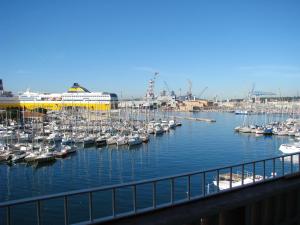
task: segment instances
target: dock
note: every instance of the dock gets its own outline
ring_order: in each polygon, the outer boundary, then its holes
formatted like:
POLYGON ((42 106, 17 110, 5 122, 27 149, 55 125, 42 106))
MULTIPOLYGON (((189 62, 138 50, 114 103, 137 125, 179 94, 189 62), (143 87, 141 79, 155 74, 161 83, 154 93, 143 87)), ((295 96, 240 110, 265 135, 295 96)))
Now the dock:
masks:
POLYGON ((187 117, 176 116, 173 118, 184 120, 189 120, 203 122, 216 122, 216 120, 214 119, 205 118, 201 118, 187 117))

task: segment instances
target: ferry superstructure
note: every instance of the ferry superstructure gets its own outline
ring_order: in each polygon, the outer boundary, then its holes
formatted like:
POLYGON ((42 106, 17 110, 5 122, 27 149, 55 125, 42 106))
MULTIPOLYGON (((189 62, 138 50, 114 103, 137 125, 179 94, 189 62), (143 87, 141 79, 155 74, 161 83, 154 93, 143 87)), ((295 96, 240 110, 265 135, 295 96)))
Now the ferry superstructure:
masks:
POLYGON ((0 95, 0 109, 15 108, 20 108, 29 110, 33 110, 39 108, 43 108, 49 110, 60 110, 67 107, 81 107, 92 110, 101 110, 108 111, 106 110, 116 109, 118 106, 118 99, 117 95, 113 93, 101 92, 91 92, 77 83, 74 83, 72 87, 65 93, 38 93, 32 92, 28 90, 23 93, 16 96, 9 95, 11 96, 0 95))

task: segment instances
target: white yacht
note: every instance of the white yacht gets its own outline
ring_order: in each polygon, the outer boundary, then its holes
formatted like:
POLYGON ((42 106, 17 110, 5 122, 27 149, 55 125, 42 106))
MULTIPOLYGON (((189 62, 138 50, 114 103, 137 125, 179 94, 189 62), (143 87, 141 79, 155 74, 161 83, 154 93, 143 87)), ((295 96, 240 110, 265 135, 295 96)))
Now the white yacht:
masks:
POLYGON ((221 174, 220 173, 219 180, 219 186, 217 180, 214 180, 213 183, 215 186, 219 188, 219 190, 225 190, 230 188, 230 182, 232 187, 232 188, 240 186, 243 184, 249 184, 263 180, 263 176, 259 175, 255 175, 254 180, 253 178, 253 174, 245 171, 244 178, 242 178, 242 174, 237 173, 233 173, 231 178, 229 173, 221 174))
POLYGON ((154 126, 154 131, 155 135, 158 135, 163 133, 164 131, 160 124, 161 123, 156 123, 154 126))
POLYGON ((170 120, 168 123, 169 128, 172 129, 176 127, 176 122, 174 120, 170 120))
POLYGON ((280 145, 279 149, 282 153, 287 154, 291 154, 295 153, 300 152, 300 145, 299 143, 295 143, 293 144, 284 144, 280 145))
POLYGON ((140 139, 139 135, 135 135, 128 138, 128 145, 130 146, 142 144, 142 140, 140 139))
POLYGON ((119 146, 126 145, 128 142, 128 138, 125 136, 120 136, 122 137, 118 137, 116 141, 117 146, 119 146))

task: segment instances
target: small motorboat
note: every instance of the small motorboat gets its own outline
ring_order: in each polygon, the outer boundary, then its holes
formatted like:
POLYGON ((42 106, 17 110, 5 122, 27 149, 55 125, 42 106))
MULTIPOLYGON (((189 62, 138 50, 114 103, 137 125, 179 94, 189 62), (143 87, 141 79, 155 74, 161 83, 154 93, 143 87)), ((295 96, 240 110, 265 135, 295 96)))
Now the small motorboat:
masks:
POLYGON ((22 151, 21 151, 14 153, 14 154, 11 159, 11 162, 15 163, 23 161, 24 159, 29 153, 22 151))
POLYGON ((128 140, 126 136, 122 136, 118 138, 117 138, 116 142, 117 146, 119 146, 126 145, 128 142, 128 140))
POLYGON ((109 145, 113 145, 117 144, 117 137, 115 136, 113 136, 111 137, 106 140, 108 146, 109 145))
POLYGON ((55 153, 55 157, 61 158, 65 157, 70 154, 75 153, 76 153, 77 149, 77 146, 62 145, 61 151, 59 151, 55 153))
POLYGON ((255 182, 257 182, 263 180, 263 176, 259 175, 255 175, 255 176, 253 180, 253 174, 246 171, 245 170, 244 177, 242 177, 242 174, 237 173, 233 173, 230 177, 230 173, 226 173, 222 174, 219 175, 219 182, 217 182, 216 178, 213 182, 214 185, 221 190, 225 190, 230 188, 230 182, 232 188, 240 186, 243 184, 249 184, 255 182), (242 181, 243 179, 243 183, 242 181))
POLYGON ((168 123, 168 125, 170 129, 174 129, 176 126, 176 124, 174 120, 170 120, 168 123))
POLYGON ((3 152, 1 152, 0 155, 0 162, 4 162, 9 160, 13 157, 12 156, 11 152, 7 151, 3 152))
POLYGON ((97 138, 95 142, 96 142, 96 146, 99 147, 106 146, 107 144, 106 138, 102 136, 101 136, 97 138))
POLYGON ((93 136, 89 136, 84 138, 83 143, 84 147, 91 146, 95 144, 95 138, 93 136))
POLYGON ((40 163, 48 162, 53 161, 55 161, 55 154, 52 152, 44 152, 46 153, 41 153, 40 155, 36 157, 35 162, 40 163))
POLYGON ((142 142, 147 143, 149 140, 149 135, 144 133, 145 134, 141 134, 140 137, 141 141, 142 139, 142 142))
POLYGON ((284 144, 280 145, 279 149, 282 153, 287 154, 291 154, 295 153, 300 152, 300 145, 299 143, 295 143, 293 144, 284 144))
POLYGON ((135 135, 128 138, 128 145, 131 146, 142 144, 142 140, 141 139, 138 135, 135 135))
POLYGON ((246 126, 245 127, 241 127, 239 130, 240 133, 252 133, 252 129, 250 127, 246 126))
POLYGON ((163 134, 164 131, 160 125, 159 123, 159 125, 155 125, 154 130, 155 135, 158 135, 163 134))
POLYGON ((36 151, 37 152, 31 152, 24 158, 25 162, 30 163, 30 162, 34 162, 39 155, 40 153, 36 151))

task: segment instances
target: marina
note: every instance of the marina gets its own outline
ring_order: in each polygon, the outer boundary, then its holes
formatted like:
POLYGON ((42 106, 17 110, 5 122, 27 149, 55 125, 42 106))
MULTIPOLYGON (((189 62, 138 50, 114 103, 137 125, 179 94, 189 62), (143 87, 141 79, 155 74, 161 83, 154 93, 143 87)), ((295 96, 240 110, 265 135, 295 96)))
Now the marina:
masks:
MULTIPOLYGON (((243 161, 258 159, 262 157, 271 157, 283 154, 278 150, 281 144, 293 142, 290 136, 257 136, 250 134, 240 134, 233 131, 234 127, 242 122, 243 118, 230 113, 189 113, 184 115, 180 114, 179 117, 187 117, 214 118, 219 122, 213 123, 197 123, 191 120, 181 120, 182 126, 170 130, 162 135, 149 135, 149 143, 139 144, 135 146, 122 145, 122 139, 119 140, 119 147, 117 144, 98 147, 97 149, 95 144, 84 147, 84 136, 80 137, 81 143, 74 143, 77 147, 75 154, 71 154, 62 160, 57 160, 49 164, 42 164, 37 167, 27 166, 26 162, 10 164, 2 163, 0 165, 1 174, 4 174, 1 186, 1 192, 6 193, 1 201, 15 199, 24 196, 33 196, 58 192, 65 188, 62 182, 69 179, 73 181, 68 186, 68 190, 74 190, 82 188, 113 184, 121 182, 150 178, 160 175, 171 175, 169 168, 176 168, 177 173, 191 171, 195 169, 205 169, 219 165, 230 164, 243 161), (38 178, 41 186, 36 193, 24 188, 29 185, 35 185, 38 178), (28 179, 27 185, 23 188, 19 188, 19 182, 23 183, 23 178, 28 179), (13 177, 22 175, 21 174, 28 174, 15 180, 13 177), (52 183, 51 187, 46 185, 49 181, 52 183), (232 149, 232 142, 236 147, 232 149), (190 151, 184 151, 187 147, 190 151), (70 173, 72 173, 72 180, 70 177, 70 173), (218 143, 214 140, 218 138, 218 143), (43 176, 47 174, 47 178, 43 176)), ((257 121, 263 121, 264 117, 258 116, 254 116, 257 121)), ((92 135, 91 124, 89 126, 92 135)), ((102 140, 98 139, 100 145, 102 140)), ((132 143, 136 143, 133 138, 132 143)))
MULTIPOLYGON (((299 109, 293 106, 286 111, 280 110, 270 110, 269 106, 262 103, 253 108, 253 103, 244 103, 251 106, 251 110, 231 110, 221 105, 209 106, 209 101, 188 99, 182 102, 174 96, 169 99, 173 108, 166 108, 153 94, 154 78, 150 82, 147 97, 136 105, 119 102, 117 95, 100 92, 91 92, 76 83, 64 94, 40 94, 27 91, 18 97, 17 105, 5 105, 11 97, 3 92, 0 101, 4 109, 0 111, 0 166, 1 178, 0 191, 4 193, 0 200, 5 202, 26 197, 40 198, 40 196, 69 196, 69 192, 81 194, 80 189, 101 191, 95 201, 100 201, 96 208, 100 219, 110 212, 102 203, 112 204, 113 215, 127 213, 130 203, 128 190, 123 190, 118 194, 112 188, 113 198, 119 196, 120 202, 109 203, 109 199, 103 190, 114 185, 120 188, 141 180, 146 184, 149 179, 153 182, 152 193, 159 192, 158 198, 163 202, 167 201, 168 184, 162 182, 158 187, 155 178, 160 181, 169 180, 160 177, 168 177, 174 174, 188 174, 192 171, 208 171, 200 173, 203 180, 198 184, 203 195, 210 195, 276 178, 279 168, 284 171, 297 169, 300 131, 299 109), (262 106, 264 111, 256 110, 262 106), (260 158, 269 158, 261 162, 260 158), (210 168, 220 167, 215 171, 210 168), (242 162, 237 166, 229 166, 242 162), (58 194, 63 191, 66 195, 58 194), (179 110, 184 106, 184 111, 179 110), (294 157, 288 154, 296 154, 294 157)), ((170 201, 181 201, 186 198, 190 199, 195 189, 191 187, 192 175, 188 175, 188 187, 184 179, 172 177, 171 191, 173 196, 170 201)), ((62 219, 61 210, 58 210, 60 203, 54 201, 50 203, 44 217, 52 216, 44 224, 60 223, 62 219)), ((142 187, 139 195, 136 189, 138 185, 134 185, 134 196, 141 199, 140 208, 147 208, 149 187, 142 187)), ((64 207, 77 211, 87 203, 83 198, 79 197, 80 204, 65 199, 64 207)), ((65 224, 81 222, 86 216, 84 211, 69 218, 64 209, 65 224)), ((15 209, 12 217, 20 224, 23 212, 15 209)), ((90 219, 94 216, 92 210, 94 191, 89 193, 90 219)), ((28 218, 23 224, 31 224, 32 220, 28 218)), ((153 204, 161 204, 153 197, 153 204)), ((6 214, 2 207, 0 216, 6 214)), ((137 207, 137 199, 132 207, 137 207)), ((38 206, 39 212, 43 209, 38 206)))
POLYGON ((263 125, 251 124, 250 125, 248 120, 247 124, 246 126, 245 121, 244 121, 243 125, 235 127, 234 129, 236 132, 245 133, 252 133, 258 135, 272 135, 285 136, 289 136, 295 138, 296 141, 300 135, 300 120, 298 119, 294 119, 290 118, 285 121, 275 121, 268 123, 265 122, 263 125))
MULTIPOLYGON (((263 158, 282 156, 282 152, 278 150, 281 144, 288 143, 293 141, 290 136, 260 136, 244 133, 237 133, 233 131, 233 127, 243 122, 243 117, 228 113, 179 113, 177 117, 215 118, 217 123, 199 123, 193 120, 181 120, 182 126, 172 129, 162 135, 149 135, 149 142, 130 147, 126 145, 109 145, 98 148, 94 145, 84 146, 79 144, 75 154, 67 155, 62 161, 58 158, 54 161, 36 167, 30 166, 23 162, 12 164, 0 163, 0 172, 4 175, 0 186, 2 194, 1 201, 18 199, 24 196, 32 197, 88 188, 92 188, 166 176, 171 176, 175 170, 177 174, 198 170, 202 170, 256 160, 263 158), (236 147, 232 149, 232 142, 236 147)), ((252 165, 244 167, 245 173, 244 178, 241 178, 241 167, 232 170, 234 179, 232 186, 237 187, 241 185, 253 182, 252 165)), ((208 173, 205 190, 209 193, 214 193, 216 189, 216 173, 208 173)), ((220 174, 219 189, 226 190, 230 185, 228 178, 228 170, 224 169, 220 174)), ((176 200, 185 197, 182 193, 185 189, 185 181, 179 179, 176 183, 178 187, 176 194, 176 200)), ((139 196, 144 196, 141 207, 146 207, 148 200, 147 195, 148 187, 146 186, 141 189, 139 196)), ((54 208, 50 211, 52 215, 51 221, 61 221, 61 213, 54 208)), ((259 182, 263 174, 261 170, 263 164, 257 163, 255 182, 259 182)), ((126 212, 129 206, 126 202, 118 202, 118 213, 126 212)), ((69 219, 71 223, 81 221, 85 216, 84 211, 69 219)), ((266 177, 272 178, 272 163, 266 163, 266 177)), ((100 202, 108 201, 104 193, 94 194, 100 202)), ((96 215, 106 215, 108 209, 101 207, 96 215)), ((261 122, 265 121, 262 115, 254 115, 252 119, 261 122)), ((161 183, 157 190, 163 194, 167 184, 161 183)), ((70 201, 70 210, 80 209, 70 201)), ((126 199, 127 191, 123 190, 119 195, 126 199)), ((55 201, 49 205, 59 207, 59 203, 55 201)), ((160 195, 162 202, 168 196, 160 195)), ((289 160, 286 165, 288 170, 291 161, 289 160)), ((280 161, 276 161, 276 165, 281 166, 280 161)), ((80 201, 85 202, 84 198, 79 197, 80 201)), ((25 220, 29 222, 24 224, 30 224, 30 218, 25 220)))
POLYGON ((85 148, 94 146, 100 147, 116 145, 118 147, 124 146, 133 147, 149 141, 149 135, 160 135, 182 125, 174 120, 152 120, 147 122, 146 120, 126 120, 120 116, 120 110, 117 116, 110 113, 109 117, 103 119, 102 115, 85 110, 78 111, 66 110, 65 111, 53 112, 37 117, 26 118, 20 111, 15 111, 15 115, 20 115, 15 120, 11 118, 11 111, 3 111, 4 116, 2 115, 3 120, 0 132, 0 139, 2 142, 0 153, 0 162, 4 162, 12 164, 23 162, 38 165, 43 163, 47 163, 53 161, 57 158, 62 158, 77 151, 78 146, 85 148), (91 114, 93 114, 93 119, 91 119, 91 114))

